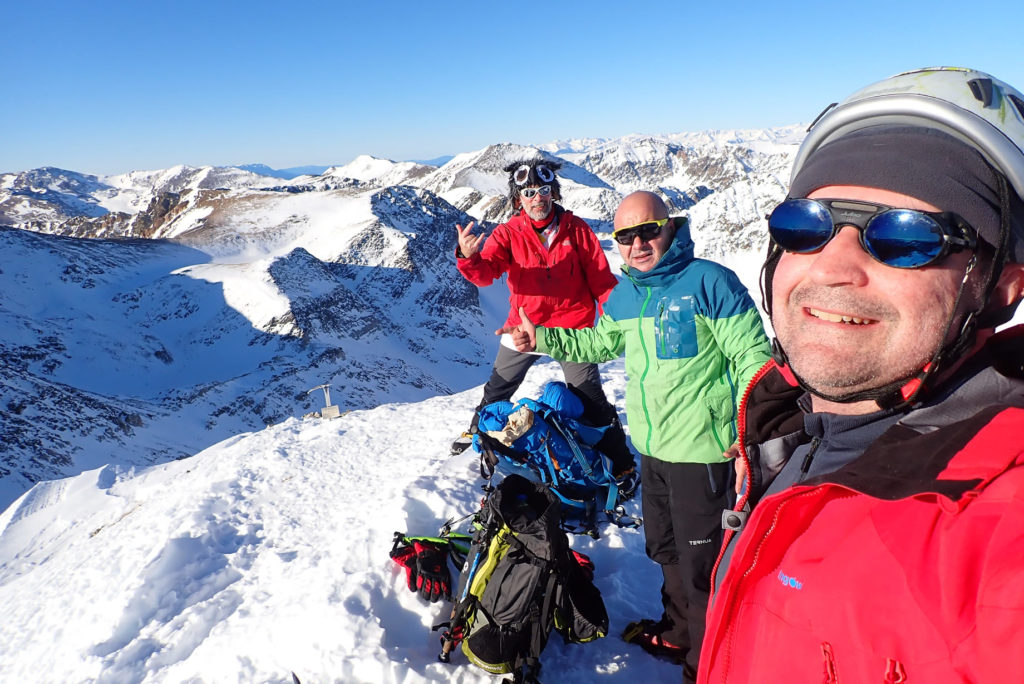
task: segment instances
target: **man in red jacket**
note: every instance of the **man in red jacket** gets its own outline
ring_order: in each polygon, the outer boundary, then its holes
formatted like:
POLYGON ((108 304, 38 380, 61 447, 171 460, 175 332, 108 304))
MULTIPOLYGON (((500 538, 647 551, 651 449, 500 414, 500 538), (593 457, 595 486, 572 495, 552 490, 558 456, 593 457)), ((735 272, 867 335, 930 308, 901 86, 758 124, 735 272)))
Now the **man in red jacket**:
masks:
MULTIPOLYGON (((520 323, 520 306, 534 322, 552 327, 584 328, 593 326, 602 305, 617 282, 596 236, 587 224, 555 202, 561 198, 557 171, 561 164, 541 158, 517 160, 504 167, 509 176, 509 196, 514 209, 518 211, 508 222, 498 225, 489 236, 473 234, 474 223, 457 227, 459 244, 455 262, 462 276, 479 287, 487 286, 507 272, 511 307, 505 326, 514 327, 520 323)), ((561 362, 566 382, 584 402, 584 419, 596 425, 613 425, 597 447, 611 459, 615 478, 626 479, 624 490, 635 488, 634 462, 615 410, 608 401, 602 388, 597 364, 561 362)), ((517 351, 504 335, 478 409, 495 401, 509 400, 539 356, 517 351)), ((452 452, 459 453, 469 445, 479 417, 474 414, 470 430, 453 443, 452 452)))
POLYGON ((994 331, 1011 318, 1024 293, 1024 95, 986 73, 940 67, 898 75, 858 91, 816 120, 796 156, 789 195, 769 216, 769 252, 763 271, 766 305, 775 331, 774 358, 753 378, 739 412, 744 489, 736 510, 724 513, 725 540, 716 570, 698 681, 730 684, 787 682, 1001 682, 1024 677, 1024 362, 1024 326, 994 331))

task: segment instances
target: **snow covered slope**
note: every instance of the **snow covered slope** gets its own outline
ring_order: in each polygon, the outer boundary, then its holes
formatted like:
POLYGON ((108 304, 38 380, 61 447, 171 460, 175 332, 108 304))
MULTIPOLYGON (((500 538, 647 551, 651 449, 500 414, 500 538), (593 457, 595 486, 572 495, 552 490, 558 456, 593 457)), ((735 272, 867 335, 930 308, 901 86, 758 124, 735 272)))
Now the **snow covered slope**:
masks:
MULTIPOLYGON (((427 604, 406 589, 404 574, 388 557, 394 531, 433 535, 446 520, 469 514, 478 506, 481 482, 472 450, 452 459, 446 456, 451 435, 461 428, 480 395, 477 388, 454 395, 354 412, 332 421, 291 419, 265 429, 232 437, 192 457, 143 469, 109 465, 63 480, 40 483, 0 515, 0 599, 5 615, 0 624, 0 676, 4 681, 95 682, 292 682, 292 671, 305 683, 367 684, 496 681, 456 654, 451 665, 437 663, 438 639, 431 626, 446 619, 450 604, 427 604)), ((612 635, 591 644, 566 646, 554 635, 542 657, 544 681, 566 683, 659 681, 678 680, 678 667, 655 659, 616 637, 628 621, 660 612, 657 568, 645 558, 641 531, 602 526, 602 538, 573 537, 572 546, 592 556, 610 616, 612 635)), ((543 382, 561 376, 558 365, 549 361, 535 367, 522 391, 537 395, 543 382)), ((618 361, 604 367, 608 394, 620 401, 624 386, 622 366, 618 361)), ((628 502, 629 511, 638 513, 639 503, 628 502)))

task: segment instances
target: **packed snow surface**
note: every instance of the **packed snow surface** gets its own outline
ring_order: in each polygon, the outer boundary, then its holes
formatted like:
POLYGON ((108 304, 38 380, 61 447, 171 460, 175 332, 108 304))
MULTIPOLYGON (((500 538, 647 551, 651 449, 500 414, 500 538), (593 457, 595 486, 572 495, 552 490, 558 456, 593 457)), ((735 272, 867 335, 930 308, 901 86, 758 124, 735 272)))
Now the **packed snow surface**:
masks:
MULTIPOLYGON (((474 512, 482 495, 475 451, 449 457, 449 441, 465 427, 481 391, 477 389, 412 404, 389 404, 330 420, 296 419, 228 439, 192 457, 139 470, 126 470, 110 465, 68 479, 40 483, 0 514, 0 680, 30 682, 292 682, 292 671, 301 681, 358 683, 485 682, 497 680, 456 654, 451 665, 437 662, 438 636, 430 626, 447 619, 450 603, 427 604, 406 588, 404 572, 388 558, 394 531, 434 535, 445 521, 474 512)), ((567 645, 554 633, 542 657, 545 682, 677 681, 679 667, 652 657, 617 636, 629 620, 660 615, 660 571, 644 556, 642 531, 603 524, 600 539, 573 535, 571 545, 592 556, 611 621, 611 635, 588 645, 567 645)), ((535 366, 520 393, 537 396, 544 382, 561 378, 560 366, 546 359, 535 366)), ((621 407, 625 382, 620 360, 602 367, 608 396, 621 407)), ((630 501, 628 511, 639 515, 639 501, 630 501)))

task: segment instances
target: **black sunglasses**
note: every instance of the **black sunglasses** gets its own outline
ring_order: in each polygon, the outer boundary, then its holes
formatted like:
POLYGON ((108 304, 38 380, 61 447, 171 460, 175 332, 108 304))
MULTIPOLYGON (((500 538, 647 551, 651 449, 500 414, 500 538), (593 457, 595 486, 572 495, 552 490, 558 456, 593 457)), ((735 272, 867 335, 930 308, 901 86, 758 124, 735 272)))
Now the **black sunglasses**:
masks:
POLYGON ((799 198, 785 200, 767 216, 770 238, 786 252, 804 254, 819 251, 836 235, 841 226, 852 225, 860 229, 859 240, 864 250, 877 261, 888 266, 907 269, 918 268, 934 263, 952 252, 976 248, 976 231, 959 216, 951 212, 930 212, 894 208, 879 204, 847 200, 829 199, 816 200, 799 198))
POLYGON ((619 245, 629 245, 633 243, 635 237, 639 236, 642 242, 647 242, 658 237, 664 227, 670 219, 666 218, 660 220, 650 221, 622 228, 614 232, 613 238, 619 245))

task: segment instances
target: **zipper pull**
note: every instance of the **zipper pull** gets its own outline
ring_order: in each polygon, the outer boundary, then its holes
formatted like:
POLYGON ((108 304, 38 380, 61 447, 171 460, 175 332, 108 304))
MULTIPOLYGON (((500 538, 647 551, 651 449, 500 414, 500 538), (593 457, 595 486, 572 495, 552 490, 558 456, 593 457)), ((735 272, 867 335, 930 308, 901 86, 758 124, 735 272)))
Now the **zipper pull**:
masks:
POLYGON ((885 677, 882 681, 886 684, 898 684, 907 682, 905 670, 901 662, 892 658, 887 658, 885 677))
POLYGON ((662 299, 658 304, 657 314, 655 318, 656 332, 656 340, 661 352, 663 356, 667 356, 667 344, 666 337, 663 331, 663 323, 665 307, 665 303, 662 299))
POLYGON ((805 478, 813 460, 815 453, 820 445, 821 439, 817 437, 813 437, 810 443, 810 447, 801 464, 800 471, 800 476, 798 482, 803 480, 805 478))
POLYGON ((831 644, 824 641, 821 645, 821 649, 824 661, 824 678, 821 684, 838 684, 838 678, 833 651, 831 644))

